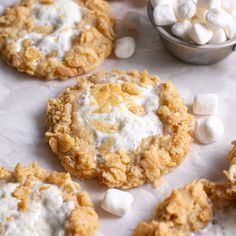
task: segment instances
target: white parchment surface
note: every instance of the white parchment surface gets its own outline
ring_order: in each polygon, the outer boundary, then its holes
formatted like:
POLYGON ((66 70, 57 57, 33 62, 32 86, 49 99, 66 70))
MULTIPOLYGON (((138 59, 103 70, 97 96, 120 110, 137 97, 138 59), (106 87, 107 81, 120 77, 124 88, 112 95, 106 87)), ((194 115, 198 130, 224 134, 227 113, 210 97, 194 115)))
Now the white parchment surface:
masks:
MULTIPOLYGON (((194 66, 182 63, 169 55, 163 47, 158 35, 149 22, 146 13, 145 5, 145 1, 139 0, 140 4, 133 5, 123 1, 112 1, 112 7, 116 15, 120 17, 131 8, 139 12, 141 20, 141 25, 138 32, 127 32, 118 30, 118 36, 133 35, 137 41, 137 49, 135 54, 132 58, 125 60, 119 60, 112 56, 97 70, 126 69, 148 69, 150 73, 157 74, 163 81, 168 79, 174 82, 185 99, 186 103, 190 106, 194 95, 198 93, 213 92, 220 95, 220 104, 217 116, 222 117, 225 127, 225 136, 219 141, 210 145, 201 145, 193 143, 193 151, 186 159, 181 166, 165 177, 162 186, 154 190, 149 184, 129 191, 134 197, 134 202, 131 210, 124 218, 115 217, 103 211, 100 207, 100 202, 106 190, 100 186, 96 180, 80 182, 83 189, 89 192, 100 219, 100 225, 97 236, 131 236, 134 228, 141 221, 152 217, 156 204, 164 198, 174 188, 182 186, 194 179, 202 178, 217 179, 222 178, 222 170, 228 167, 226 156, 231 147, 230 143, 236 136, 236 54, 234 53, 225 60, 217 64, 209 66, 194 66)), ((56 157, 50 150, 44 139, 45 128, 44 123, 44 117, 48 98, 55 97, 64 90, 66 86, 75 84, 75 78, 67 81, 46 81, 37 79, 15 71, 0 60, 0 164, 10 168, 14 167, 18 162, 28 164, 35 160, 41 165, 49 170, 62 170, 56 157)), ((0 12, 4 10, 4 6, 12 4, 18 0, 0 0, 0 12)))

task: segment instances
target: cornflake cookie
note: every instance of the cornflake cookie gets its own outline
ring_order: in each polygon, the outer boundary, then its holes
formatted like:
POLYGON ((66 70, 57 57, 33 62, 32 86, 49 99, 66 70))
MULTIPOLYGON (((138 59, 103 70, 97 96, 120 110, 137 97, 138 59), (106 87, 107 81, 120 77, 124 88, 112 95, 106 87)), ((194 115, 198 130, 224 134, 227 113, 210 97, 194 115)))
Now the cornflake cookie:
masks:
POLYGON ((40 167, 34 162, 29 167, 25 167, 20 164, 17 165, 14 171, 8 170, 0 166, 0 236, 12 235, 17 236, 25 235, 23 236, 49 236, 53 235, 58 236, 62 236, 66 235, 71 236, 90 236, 94 235, 98 225, 98 217, 93 208, 92 204, 88 195, 80 190, 80 186, 72 181, 68 173, 61 173, 55 172, 49 173, 40 167))
POLYGON ((127 72, 123 71, 113 71, 109 73, 96 73, 88 77, 80 78, 75 87, 70 87, 56 99, 49 100, 46 118, 47 130, 46 137, 54 153, 58 155, 63 167, 73 175, 83 179, 97 178, 105 185, 109 187, 127 188, 136 187, 148 182, 157 186, 162 175, 167 173, 180 164, 189 151, 191 142, 190 129, 192 122, 192 116, 187 113, 187 108, 175 87, 170 81, 161 84, 159 77, 149 75, 147 71, 141 73, 136 71, 127 72))
POLYGON ((135 230, 135 236, 214 236, 234 236, 236 231, 236 226, 235 222, 236 216, 236 141, 233 141, 234 147, 229 156, 231 163, 229 170, 224 172, 228 179, 220 182, 213 182, 203 179, 191 183, 181 189, 174 190, 169 197, 160 204, 157 209, 155 219, 148 222, 141 222, 135 230))
POLYGON ((46 79, 65 79, 88 72, 100 65, 111 53, 115 36, 113 30, 115 19, 112 14, 108 3, 103 0, 22 0, 21 4, 9 7, 1 18, 0 16, 0 50, 4 59, 11 65, 21 72, 40 77, 46 77, 46 79))

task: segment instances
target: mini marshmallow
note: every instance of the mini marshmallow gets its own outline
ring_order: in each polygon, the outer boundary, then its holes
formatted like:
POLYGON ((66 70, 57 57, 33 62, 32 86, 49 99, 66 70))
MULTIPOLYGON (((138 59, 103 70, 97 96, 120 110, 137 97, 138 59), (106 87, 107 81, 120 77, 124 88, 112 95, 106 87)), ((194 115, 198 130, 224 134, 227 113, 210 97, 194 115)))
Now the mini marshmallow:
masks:
POLYGON ((151 0, 151 3, 154 9, 157 5, 161 6, 159 5, 167 5, 165 4, 171 5, 173 0, 151 0))
POLYGON ((208 10, 198 7, 196 11, 196 15, 199 20, 200 23, 206 23, 206 15, 208 11, 208 10))
POLYGON ((198 115, 212 115, 216 112, 218 107, 219 97, 217 94, 209 93, 205 93, 207 94, 199 94, 194 97, 193 104, 193 112, 198 115))
POLYGON ((193 25, 189 22, 191 21, 186 20, 182 22, 178 22, 173 25, 171 29, 173 34, 178 37, 184 40, 189 40, 189 32, 192 26, 193 25))
POLYGON ((209 10, 207 9, 220 8, 221 8, 222 4, 222 0, 198 0, 197 5, 197 6, 201 8, 209 10))
POLYGON ((224 132, 224 127, 222 122, 219 118, 212 116, 209 117, 197 119, 195 123, 194 133, 196 138, 203 144, 207 144, 215 142, 221 138, 223 136, 224 132))
POLYGON ((164 5, 157 5, 154 9, 153 15, 156 25, 164 26, 166 25, 170 25, 176 22, 177 20, 173 9, 171 5, 166 4, 164 5))
POLYGON ((125 37, 118 39, 116 42, 115 48, 114 52, 117 57, 123 59, 129 58, 130 57, 134 54, 136 47, 136 43, 134 39, 135 38, 129 37, 125 37))
POLYGON ((229 12, 228 14, 225 10, 218 8, 214 9, 212 9, 207 12, 206 17, 206 21, 208 25, 214 29, 226 28, 229 23, 230 17, 229 12))
POLYGON ((225 10, 230 13, 236 10, 236 1, 234 0, 223 0, 222 3, 222 8, 225 10))
POLYGON ((178 5, 176 9, 177 18, 180 20, 183 20, 192 18, 196 13, 197 8, 195 3, 191 0, 188 0, 178 5))
POLYGON ((119 216, 123 216, 127 213, 131 206, 133 201, 133 197, 130 193, 115 189, 108 189, 105 194, 104 198, 101 203, 101 207, 106 211, 114 215, 119 216))
POLYGON ((236 37, 236 17, 231 16, 229 20, 229 22, 228 26, 224 28, 226 34, 229 39, 231 39, 235 37, 236 37))
POLYGON ((225 31, 222 29, 220 29, 218 30, 214 32, 213 31, 213 35, 211 39, 208 43, 210 44, 214 44, 221 43, 225 42, 227 39, 225 31))
POLYGON ((124 26, 128 29, 132 29, 134 30, 139 28, 140 24, 140 16, 139 12, 135 11, 128 11, 124 16, 123 20, 124 26))
POLYGON ((213 36, 213 32, 207 28, 204 24, 196 22, 196 24, 195 22, 190 30, 189 35, 190 33, 190 38, 196 43, 200 45, 203 45, 209 42, 209 41, 212 37, 213 36))

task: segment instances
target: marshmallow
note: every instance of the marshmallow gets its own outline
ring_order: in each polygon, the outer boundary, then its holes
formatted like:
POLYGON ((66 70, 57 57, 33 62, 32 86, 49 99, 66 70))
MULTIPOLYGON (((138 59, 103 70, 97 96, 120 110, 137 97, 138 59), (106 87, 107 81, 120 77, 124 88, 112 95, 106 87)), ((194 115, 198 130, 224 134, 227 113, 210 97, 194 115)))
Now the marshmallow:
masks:
POLYGON ((183 20, 192 18, 196 13, 197 8, 195 3, 191 0, 188 0, 178 5, 176 9, 177 18, 180 20, 183 20))
POLYGON ((199 22, 204 23, 206 23, 206 15, 208 11, 208 10, 198 7, 196 11, 196 15, 199 20, 199 22))
POLYGON ((158 5, 159 6, 168 4, 169 5, 175 6, 176 5, 178 0, 151 0, 151 5, 152 3, 153 8, 157 6, 158 5))
POLYGON ((140 14, 136 11, 128 11, 125 15, 123 19, 124 26, 128 29, 134 29, 134 30, 139 28, 140 24, 140 14))
POLYGON ((199 7, 205 9, 221 8, 222 4, 222 0, 198 0, 197 5, 199 7))
POLYGON ((211 39, 208 43, 210 44, 214 44, 221 43, 225 42, 227 39, 225 32, 223 29, 220 29, 218 30, 214 32, 213 31, 213 35, 211 39))
POLYGON ((222 3, 222 8, 231 13, 232 12, 236 10, 236 1, 234 0, 223 0, 222 3))
POLYGON ((216 94, 211 93, 208 93, 204 94, 199 94, 194 97, 193 104, 193 112, 198 115, 213 115, 217 110, 218 106, 219 96, 216 94))
POLYGON ((154 9, 157 5, 161 6, 159 5, 167 5, 165 4, 171 5, 172 4, 172 0, 151 0, 151 3, 154 9))
POLYGON ((166 25, 170 25, 176 22, 177 20, 173 9, 171 5, 166 4, 164 5, 157 5, 154 9, 153 15, 156 25, 164 26, 166 25))
POLYGON ((229 22, 228 26, 224 28, 226 34, 229 39, 231 39, 235 37, 236 37, 236 17, 231 16, 229 20, 229 22))
POLYGON ((194 129, 195 137, 203 144, 207 144, 215 142, 221 138, 223 136, 224 132, 224 127, 222 122, 219 118, 212 116, 204 118, 202 118, 196 120, 194 129))
POLYGON ((190 38, 196 43, 200 45, 203 45, 209 42, 209 41, 212 37, 213 36, 213 32, 210 30, 203 24, 196 22, 196 24, 195 22, 190 30, 189 35, 190 33, 190 38))
POLYGON ((102 201, 101 206, 104 210, 114 215, 119 216, 123 216, 127 213, 130 208, 133 201, 133 196, 129 193, 120 190, 114 189, 108 189, 102 201))
POLYGON ((190 21, 186 20, 182 22, 178 22, 173 25, 171 29, 173 34, 178 37, 184 40, 189 40, 189 32, 191 28, 192 24, 191 25, 190 21))
POLYGON ((116 42, 115 48, 114 52, 117 57, 123 59, 129 58, 130 57, 134 54, 136 47, 136 43, 134 39, 135 38, 129 37, 125 37, 118 39, 116 42))
POLYGON ((214 9, 212 9, 207 12, 206 17, 206 21, 208 25, 214 29, 226 28, 229 23, 230 17, 229 12, 228 14, 225 10, 218 8, 214 9))

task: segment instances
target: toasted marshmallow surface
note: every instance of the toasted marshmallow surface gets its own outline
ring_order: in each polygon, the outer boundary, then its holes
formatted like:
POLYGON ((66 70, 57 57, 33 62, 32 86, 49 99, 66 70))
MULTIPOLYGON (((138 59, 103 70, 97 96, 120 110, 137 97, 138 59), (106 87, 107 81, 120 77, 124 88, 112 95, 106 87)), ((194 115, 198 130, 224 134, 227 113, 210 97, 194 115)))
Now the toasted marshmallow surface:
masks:
POLYGON ((19 236, 43 236, 50 236, 54 235, 59 236, 65 236, 65 224, 67 219, 70 215, 75 206, 74 207, 74 202, 71 201, 65 202, 63 198, 61 190, 57 186, 43 183, 39 181, 33 181, 30 189, 30 193, 28 207, 27 211, 23 211, 18 208, 19 200, 13 196, 13 192, 19 187, 19 183, 8 183, 0 182, 0 225, 2 225, 3 231, 0 231, 0 236, 12 236, 10 235, 19 236))
POLYGON ((105 140, 109 140, 114 143, 113 146, 113 151, 116 151, 120 149, 130 150, 134 150, 141 142, 144 139, 154 135, 163 134, 163 128, 160 120, 156 113, 159 105, 159 87, 151 86, 143 87, 137 84, 126 81, 117 80, 114 78, 107 78, 105 83, 96 85, 92 88, 86 90, 82 95, 83 98, 78 110, 78 117, 79 121, 85 124, 94 131, 96 139, 96 146, 100 147, 105 140), (122 90, 126 85, 128 90, 132 90, 135 92, 127 93, 122 90))
POLYGON ((32 15, 35 26, 48 26, 52 27, 52 32, 46 35, 41 33, 35 32, 25 34, 23 37, 18 39, 16 43, 17 52, 21 51, 23 44, 24 40, 30 39, 33 46, 41 51, 46 54, 47 54, 53 51, 57 51, 57 59, 61 60, 64 56, 70 49, 72 46, 72 41, 74 37, 79 36, 79 31, 76 27, 76 23, 81 21, 83 18, 83 13, 81 8, 78 3, 73 0, 58 0, 54 2, 56 3, 50 4, 36 3, 32 9, 32 15))

